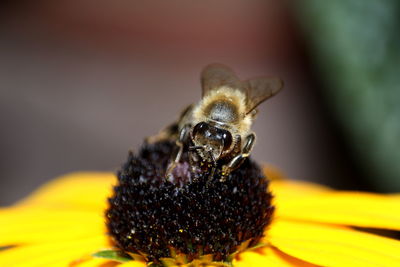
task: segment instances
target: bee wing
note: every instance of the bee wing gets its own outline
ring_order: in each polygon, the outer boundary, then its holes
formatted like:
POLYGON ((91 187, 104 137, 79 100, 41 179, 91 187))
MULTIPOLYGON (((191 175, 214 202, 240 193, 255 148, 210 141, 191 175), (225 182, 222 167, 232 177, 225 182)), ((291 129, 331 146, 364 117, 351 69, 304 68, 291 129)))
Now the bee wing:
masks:
POLYGON ((222 64, 215 63, 209 65, 204 68, 201 74, 202 96, 204 97, 208 92, 219 88, 222 86, 229 86, 234 88, 239 87, 240 83, 239 79, 233 71, 233 70, 226 66, 222 64))
POLYGON ((271 97, 275 95, 282 89, 283 85, 283 81, 276 77, 259 77, 261 78, 256 78, 248 80, 244 82, 247 86, 246 90, 247 96, 247 107, 246 114, 248 114, 256 108, 260 104, 271 97))

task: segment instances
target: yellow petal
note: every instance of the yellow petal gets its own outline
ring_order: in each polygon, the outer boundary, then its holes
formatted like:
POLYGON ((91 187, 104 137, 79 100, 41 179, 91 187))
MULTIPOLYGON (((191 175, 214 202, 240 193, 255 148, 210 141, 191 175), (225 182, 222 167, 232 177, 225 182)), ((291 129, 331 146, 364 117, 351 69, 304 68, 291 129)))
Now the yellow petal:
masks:
POLYGON ((312 194, 291 199, 286 198, 281 200, 280 195, 281 192, 277 192, 276 200, 276 216, 283 218, 320 222, 349 225, 363 227, 380 228, 400 230, 400 195, 381 195, 368 193, 354 192, 338 192, 332 191, 319 194, 312 194))
POLYGON ((75 267, 109 267, 120 266, 118 262, 112 261, 107 259, 95 258, 89 257, 86 259, 78 260, 69 265, 75 267))
POLYGON ((112 190, 112 185, 116 183, 116 177, 114 173, 88 172, 83 172, 79 173, 74 173, 63 176, 43 186, 26 199, 17 204, 21 206, 32 207, 32 206, 49 207, 60 209, 66 209, 68 208, 84 210, 104 210, 107 204, 107 199, 110 195, 112 190))
POLYGON ((66 210, 68 211, 57 211, 45 209, 30 209, 11 208, 0 210, 0 245, 10 245, 36 243, 40 243, 52 241, 72 240, 76 238, 104 235, 105 231, 105 226, 103 214, 96 212, 66 210))
POLYGON ((77 262, 76 264, 73 264, 73 267, 112 267, 116 266, 121 267, 143 267, 147 266, 145 262, 137 261, 131 261, 123 263, 118 262, 109 260, 108 259, 94 258, 90 258, 92 259, 85 260, 81 262, 77 262))
POLYGON ((96 237, 82 239, 78 239, 69 241, 53 243, 48 243, 32 245, 26 245, 2 251, 0 251, 0 266, 67 266, 72 263, 79 262, 80 259, 88 257, 94 252, 109 246, 107 236, 98 236, 96 237))
POLYGON ((400 262, 400 242, 395 240, 361 232, 343 227, 339 227, 309 223, 292 222, 281 220, 275 220, 267 234, 267 240, 274 246, 285 253, 308 262, 324 266, 397 266, 400 262))
POLYGON ((262 267, 266 266, 277 267, 283 266, 309 267, 316 266, 288 255, 272 247, 267 247, 260 248, 256 250, 240 253, 236 259, 234 259, 233 264, 236 267, 262 267))
POLYGON ((329 188, 324 186, 302 181, 286 180, 272 180, 270 183, 270 191, 272 192, 276 199, 279 203, 282 201, 299 199, 297 198, 302 197, 306 197, 311 195, 313 196, 317 196, 327 192, 335 191, 329 188))
POLYGON ((123 263, 119 265, 117 266, 119 267, 143 267, 147 266, 146 263, 139 261, 130 261, 128 262, 123 263))
POLYGON ((263 167, 263 172, 266 177, 270 180, 274 180, 281 181, 285 179, 286 179, 287 176, 284 174, 282 170, 277 167, 270 164, 264 164, 263 167))

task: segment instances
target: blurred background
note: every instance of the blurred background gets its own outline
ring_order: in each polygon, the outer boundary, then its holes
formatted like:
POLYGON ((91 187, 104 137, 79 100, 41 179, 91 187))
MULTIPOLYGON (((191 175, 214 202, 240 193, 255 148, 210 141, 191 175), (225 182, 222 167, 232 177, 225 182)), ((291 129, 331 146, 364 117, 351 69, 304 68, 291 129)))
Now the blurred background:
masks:
POLYGON ((258 161, 272 164, 282 169, 291 178, 312 181, 343 189, 389 192, 400 191, 400 49, 400 1, 349 0, 257 1, 221 0, 185 1, 181 0, 157 1, 49 0, 0 2, 0 205, 11 204, 52 178, 69 172, 87 170, 115 171, 125 159, 129 150, 139 150, 144 137, 154 134, 177 117, 183 107, 200 99, 199 73, 208 63, 219 62, 232 66, 242 79, 260 75, 279 76, 285 81, 285 88, 281 93, 262 105, 254 129, 258 137, 253 156, 258 161))

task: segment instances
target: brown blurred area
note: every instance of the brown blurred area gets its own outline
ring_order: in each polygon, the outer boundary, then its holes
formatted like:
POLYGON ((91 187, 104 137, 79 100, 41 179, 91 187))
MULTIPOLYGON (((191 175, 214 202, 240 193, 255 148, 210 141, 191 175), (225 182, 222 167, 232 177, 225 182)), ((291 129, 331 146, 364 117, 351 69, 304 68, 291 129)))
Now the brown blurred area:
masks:
POLYGON ((16 1, 1 4, 0 23, 0 205, 9 204, 19 199, 47 180, 69 172, 87 170, 100 170, 115 171, 124 160, 129 149, 138 150, 144 137, 153 134, 176 118, 183 107, 200 99, 199 73, 204 66, 215 61, 230 65, 243 79, 259 75, 272 75, 281 77, 285 83, 285 90, 262 106, 254 128, 258 138, 253 155, 259 161, 276 165, 292 178, 310 180, 342 188, 365 189, 367 185, 359 183, 359 173, 350 158, 337 128, 320 100, 318 78, 311 72, 305 42, 288 3, 284 1, 241 1, 237 0, 207 1, 44 1, 16 1))

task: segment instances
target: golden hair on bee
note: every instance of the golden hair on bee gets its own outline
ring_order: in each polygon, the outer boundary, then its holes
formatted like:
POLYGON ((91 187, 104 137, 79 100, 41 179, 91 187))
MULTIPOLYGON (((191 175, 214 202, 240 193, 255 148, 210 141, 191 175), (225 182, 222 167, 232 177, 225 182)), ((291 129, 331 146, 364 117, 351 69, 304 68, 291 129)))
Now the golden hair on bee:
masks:
POLYGON ((203 121, 214 122, 218 124, 223 128, 233 130, 235 136, 237 134, 243 135, 247 134, 252 123, 252 116, 246 114, 246 95, 241 91, 227 86, 223 86, 217 89, 209 91, 193 109, 192 115, 193 125, 203 121))

